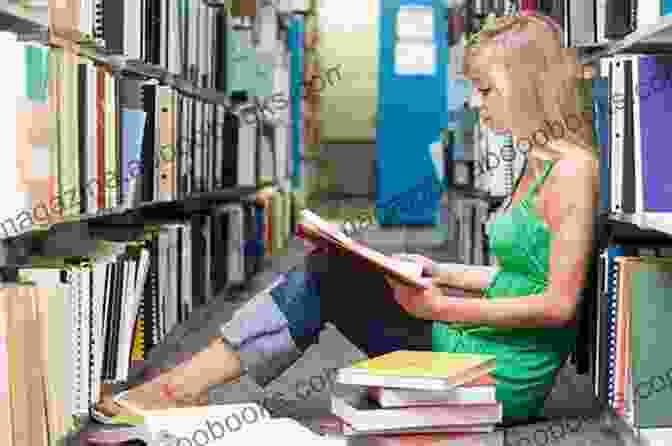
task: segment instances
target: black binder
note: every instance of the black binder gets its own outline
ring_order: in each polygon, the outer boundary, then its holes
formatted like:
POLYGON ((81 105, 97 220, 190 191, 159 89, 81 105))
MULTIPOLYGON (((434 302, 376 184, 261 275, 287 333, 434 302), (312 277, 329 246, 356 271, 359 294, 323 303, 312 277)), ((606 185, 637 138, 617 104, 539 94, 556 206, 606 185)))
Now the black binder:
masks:
POLYGON ((605 37, 611 39, 619 39, 636 30, 636 0, 607 0, 606 6, 605 37))
POLYGON ((102 0, 103 7, 101 12, 102 16, 102 34, 105 41, 105 48, 110 52, 114 54, 124 54, 124 0, 102 0))
POLYGON ((622 211, 626 213, 635 213, 636 209, 636 189, 637 185, 635 171, 634 129, 634 125, 641 125, 634 122, 633 109, 634 105, 633 101, 634 97, 633 86, 633 61, 629 60, 624 60, 625 84, 625 120, 624 137, 623 156, 621 185, 622 189, 622 211))

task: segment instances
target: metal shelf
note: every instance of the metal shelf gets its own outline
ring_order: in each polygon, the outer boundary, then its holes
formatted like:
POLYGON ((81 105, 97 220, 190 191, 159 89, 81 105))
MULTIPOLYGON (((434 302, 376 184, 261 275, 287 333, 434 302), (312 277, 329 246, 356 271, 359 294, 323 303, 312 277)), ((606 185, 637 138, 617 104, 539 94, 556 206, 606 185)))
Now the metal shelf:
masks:
POLYGON ((669 238, 672 242, 672 215, 657 217, 653 217, 642 214, 609 214, 606 218, 608 223, 621 228, 617 232, 628 238, 628 229, 633 237, 637 237, 662 239, 669 238))
POLYGON ((10 4, 6 1, 0 1, 0 29, 10 31, 20 35, 29 35, 37 33, 46 29, 48 25, 48 12, 47 8, 25 8, 10 4))
POLYGON ((105 210, 99 215, 84 215, 75 220, 57 223, 46 229, 31 230, 13 237, 0 240, 0 267, 13 267, 30 264, 29 260, 30 256, 55 257, 84 257, 92 255, 98 247, 98 240, 121 242, 140 239, 148 226, 179 223, 199 213, 208 213, 215 205, 252 200, 254 196, 262 187, 252 186, 244 186, 209 192, 197 193, 183 199, 163 202, 159 201, 144 203, 130 209, 115 209, 105 210))
POLYGON ((665 16, 660 18, 659 22, 653 25, 646 26, 628 35, 622 39, 607 43, 603 46, 596 50, 588 53, 589 47, 583 48, 587 53, 580 58, 580 62, 584 64, 589 64, 597 61, 601 58, 614 55, 620 53, 659 53, 672 52, 672 16, 665 16))

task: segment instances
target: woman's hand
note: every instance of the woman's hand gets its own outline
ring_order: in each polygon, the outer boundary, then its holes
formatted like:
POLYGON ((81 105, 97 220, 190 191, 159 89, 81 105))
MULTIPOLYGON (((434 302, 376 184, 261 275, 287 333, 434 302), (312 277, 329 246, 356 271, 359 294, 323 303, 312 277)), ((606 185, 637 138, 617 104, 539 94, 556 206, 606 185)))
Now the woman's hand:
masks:
POLYGON ((427 279, 427 283, 430 284, 429 288, 423 290, 410 286, 404 284, 389 276, 386 276, 386 280, 393 290, 395 299, 406 312, 420 319, 431 320, 436 320, 440 307, 442 295, 441 290, 432 283, 431 279, 427 279))
POLYGON ((437 264, 432 260, 422 255, 414 254, 400 253, 402 254, 395 254, 391 257, 404 261, 410 261, 422 265, 423 269, 423 275, 434 276, 437 269, 437 264))

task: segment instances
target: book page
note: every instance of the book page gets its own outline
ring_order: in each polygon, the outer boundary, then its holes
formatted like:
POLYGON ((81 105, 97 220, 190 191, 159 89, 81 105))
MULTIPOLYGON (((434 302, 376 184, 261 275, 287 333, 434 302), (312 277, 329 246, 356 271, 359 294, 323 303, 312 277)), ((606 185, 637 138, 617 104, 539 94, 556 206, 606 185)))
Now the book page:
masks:
POLYGON ((427 288, 427 285, 421 279, 422 269, 422 265, 415 262, 410 262, 393 258, 385 255, 366 246, 350 238, 344 234, 336 227, 310 211, 305 210, 301 212, 302 220, 299 225, 306 230, 309 234, 337 245, 369 261, 386 272, 394 276, 396 279, 401 280, 408 284, 421 288, 427 288))

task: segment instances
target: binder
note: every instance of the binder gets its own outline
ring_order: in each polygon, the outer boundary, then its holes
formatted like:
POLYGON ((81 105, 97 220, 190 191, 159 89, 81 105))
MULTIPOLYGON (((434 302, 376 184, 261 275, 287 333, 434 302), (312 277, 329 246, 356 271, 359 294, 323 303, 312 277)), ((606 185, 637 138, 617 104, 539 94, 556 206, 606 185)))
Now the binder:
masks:
POLYGON ((175 124, 177 117, 177 111, 176 104, 177 96, 175 92, 167 86, 156 86, 156 100, 155 111, 158 110, 158 118, 155 118, 158 123, 156 130, 155 137, 158 141, 158 145, 155 146, 154 159, 158 161, 158 169, 155 181, 156 200, 165 201, 173 200, 177 198, 177 165, 178 151, 181 147, 176 139, 176 128, 175 124))
POLYGON ((669 106, 672 96, 672 91, 666 81, 672 69, 672 57, 660 55, 634 55, 632 59, 632 84, 636 86, 633 92, 634 101, 633 106, 634 131, 633 138, 635 171, 634 176, 635 205, 632 212, 651 218, 670 218, 672 210, 672 179, 669 174, 670 156, 665 148, 669 140, 669 124, 672 119, 672 111, 669 106))
POLYGON ((568 20, 567 27, 569 31, 569 42, 571 46, 578 46, 587 45, 595 43, 596 39, 595 5, 594 1, 576 0, 568 0, 568 20))
POLYGON ((102 26, 101 30, 106 50, 114 54, 125 54, 125 48, 128 43, 126 35, 127 34, 125 17, 131 12, 126 12, 126 8, 130 6, 126 4, 126 0, 102 0, 102 8, 98 11, 101 15, 101 22, 102 26))
POLYGON ((630 351, 631 355, 630 381, 635 388, 633 415, 635 428, 659 428, 672 426, 672 415, 669 409, 672 399, 672 392, 659 390, 661 381, 668 382, 669 371, 672 367, 667 349, 661 344, 660 335, 668 330, 672 309, 669 298, 672 275, 672 263, 667 259, 649 257, 640 262, 631 277, 630 288, 632 299, 630 351))
POLYGON ((610 180, 611 188, 611 213, 620 213, 624 212, 623 203, 623 160, 626 137, 625 133, 626 129, 626 114, 625 110, 626 106, 625 77, 625 57, 618 56, 610 60, 609 72, 610 86, 612 97, 612 110, 610 130, 611 132, 610 180))
POLYGON ((636 29, 636 0, 607 0, 606 6, 605 37, 611 39, 619 39, 624 37, 636 29))
POLYGON ((661 19, 662 13, 662 1, 656 1, 648 2, 639 0, 636 7, 637 11, 636 17, 637 19, 636 27, 638 30, 648 26, 657 24, 661 19))
POLYGON ((662 0, 662 14, 664 15, 668 15, 672 14, 672 0, 662 0))
POLYGON ((609 89, 609 78, 598 78, 592 80, 592 94, 593 98, 592 105, 593 123, 594 131, 596 135, 599 149, 600 167, 600 202, 599 209, 600 213, 608 213, 610 209, 610 131, 609 127, 611 111, 611 97, 609 89))
POLYGON ((603 280, 598 304, 599 312, 598 332, 600 336, 598 342, 596 370, 597 369, 598 399, 606 404, 612 403, 615 395, 616 323, 618 295, 617 281, 618 273, 615 258, 626 254, 622 247, 614 245, 607 248, 602 255, 602 276, 603 280))

